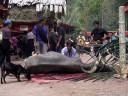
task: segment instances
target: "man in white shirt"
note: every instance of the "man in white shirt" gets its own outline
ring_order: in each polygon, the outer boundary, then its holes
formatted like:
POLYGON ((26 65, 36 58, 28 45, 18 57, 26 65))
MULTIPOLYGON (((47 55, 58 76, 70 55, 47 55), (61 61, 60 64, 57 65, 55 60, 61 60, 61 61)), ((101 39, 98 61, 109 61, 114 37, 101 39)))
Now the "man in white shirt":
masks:
POLYGON ((73 58, 76 56, 76 50, 77 49, 73 48, 73 42, 69 40, 66 45, 66 47, 64 47, 61 51, 62 54, 68 57, 73 58))

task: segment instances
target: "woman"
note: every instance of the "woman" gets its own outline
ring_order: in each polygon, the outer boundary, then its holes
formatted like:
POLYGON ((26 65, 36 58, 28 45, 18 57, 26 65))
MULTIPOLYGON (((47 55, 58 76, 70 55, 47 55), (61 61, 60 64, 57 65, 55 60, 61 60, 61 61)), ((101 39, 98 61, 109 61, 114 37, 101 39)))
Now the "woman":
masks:
POLYGON ((1 52, 0 64, 2 64, 5 60, 7 62, 11 62, 10 57, 10 53, 11 39, 11 30, 10 29, 12 25, 12 22, 9 20, 7 20, 3 23, 4 27, 0 30, 2 30, 3 38, 3 39, 0 46, 1 52))

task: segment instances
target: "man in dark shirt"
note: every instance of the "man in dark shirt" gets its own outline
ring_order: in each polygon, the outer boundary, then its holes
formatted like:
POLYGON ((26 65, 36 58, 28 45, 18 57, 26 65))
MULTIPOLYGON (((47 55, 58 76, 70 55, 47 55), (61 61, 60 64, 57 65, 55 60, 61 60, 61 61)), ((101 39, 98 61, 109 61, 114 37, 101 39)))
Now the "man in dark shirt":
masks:
POLYGON ((0 30, 2 31, 2 35, 3 35, 2 41, 0 45, 0 52, 1 50, 0 54, 1 52, 0 56, 1 54, 0 59, 0 67, 1 65, 4 61, 9 62, 11 62, 10 56, 10 52, 11 40, 11 30, 10 29, 12 25, 12 22, 9 20, 7 20, 3 23, 4 27, 0 30))
POLYGON ((58 20, 57 23, 57 27, 58 37, 58 41, 56 46, 57 50, 57 52, 61 52, 62 48, 66 47, 65 46, 65 32, 62 26, 62 21, 58 20))
POLYGON ((100 43, 104 43, 103 42, 107 37, 108 34, 106 30, 105 32, 105 30, 101 28, 99 21, 94 21, 93 25, 94 27, 94 28, 91 33, 91 38, 92 40, 97 42, 98 40, 100 43))
POLYGON ((48 29, 46 26, 46 20, 44 18, 39 20, 39 24, 35 25, 33 30, 34 38, 34 42, 35 48, 37 52, 37 53, 42 54, 43 54, 47 53, 47 49, 50 47, 48 37, 48 32, 49 34, 48 29), (46 38, 48 42, 44 42, 44 37, 42 40, 41 36, 42 37, 41 35, 44 35, 40 33, 42 33, 42 31, 45 33, 46 37, 46 38))
POLYGON ((50 28, 48 38, 49 36, 49 42, 50 46, 49 51, 56 51, 56 43, 57 43, 54 31, 54 28, 50 28))

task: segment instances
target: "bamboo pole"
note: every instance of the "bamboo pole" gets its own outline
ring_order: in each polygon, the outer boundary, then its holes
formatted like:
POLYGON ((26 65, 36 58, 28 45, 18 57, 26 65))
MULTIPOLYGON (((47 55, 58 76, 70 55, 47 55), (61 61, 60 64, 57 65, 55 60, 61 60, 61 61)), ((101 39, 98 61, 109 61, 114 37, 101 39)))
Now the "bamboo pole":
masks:
POLYGON ((119 9, 119 41, 120 55, 119 63, 121 67, 121 74, 122 78, 126 78, 127 77, 126 70, 127 69, 126 64, 126 48, 125 41, 126 43, 125 36, 125 17, 124 6, 120 6, 119 9))

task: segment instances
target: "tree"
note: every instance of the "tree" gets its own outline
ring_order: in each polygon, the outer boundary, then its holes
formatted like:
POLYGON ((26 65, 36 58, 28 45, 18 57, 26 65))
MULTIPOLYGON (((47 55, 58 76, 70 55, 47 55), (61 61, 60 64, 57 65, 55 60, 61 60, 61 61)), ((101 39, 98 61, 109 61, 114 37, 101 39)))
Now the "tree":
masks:
POLYGON ((66 22, 67 23, 75 25, 80 28, 85 28, 90 31, 92 30, 92 24, 94 20, 98 20, 102 23, 103 27, 107 29, 108 30, 117 30, 118 28, 118 10, 119 6, 124 5, 124 3, 128 0, 70 0, 68 1, 67 2, 67 16, 63 18, 66 22))

